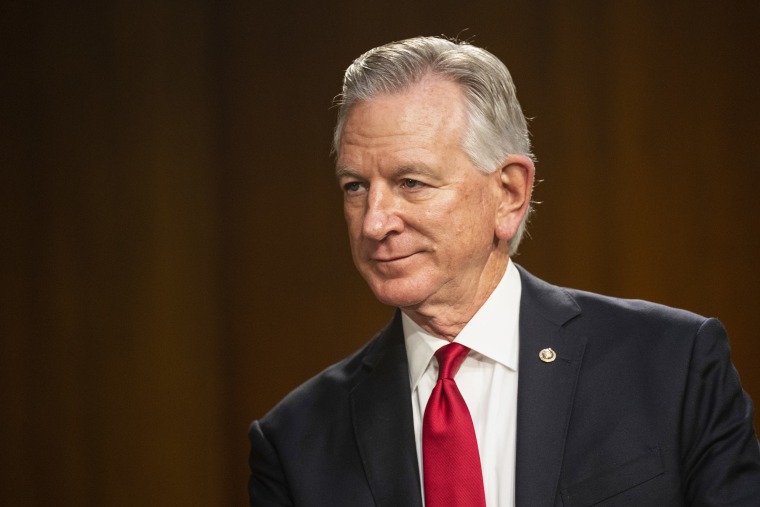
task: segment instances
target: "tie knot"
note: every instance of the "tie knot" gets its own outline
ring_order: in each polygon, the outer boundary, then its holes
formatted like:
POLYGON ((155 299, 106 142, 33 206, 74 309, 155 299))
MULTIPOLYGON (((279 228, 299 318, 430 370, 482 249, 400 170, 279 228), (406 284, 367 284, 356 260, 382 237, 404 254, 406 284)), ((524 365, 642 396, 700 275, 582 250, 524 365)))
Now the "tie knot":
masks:
POLYGON ((469 348, 458 343, 451 343, 442 347, 436 351, 435 355, 439 365, 439 374, 438 379, 453 379, 462 363, 470 350, 469 348))

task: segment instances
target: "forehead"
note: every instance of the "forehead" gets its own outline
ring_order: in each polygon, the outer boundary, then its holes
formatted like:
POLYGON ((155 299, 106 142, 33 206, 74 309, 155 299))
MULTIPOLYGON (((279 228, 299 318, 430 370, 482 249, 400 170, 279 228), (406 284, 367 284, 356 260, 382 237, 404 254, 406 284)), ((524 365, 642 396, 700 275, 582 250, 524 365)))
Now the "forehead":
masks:
POLYGON ((408 89, 398 93, 380 95, 369 100, 355 104, 346 118, 340 142, 339 161, 359 149, 365 150, 392 149, 439 148, 444 144, 454 143, 460 146, 466 119, 466 108, 463 94, 459 85, 451 81, 437 77, 427 77, 408 89))
POLYGON ((423 162, 451 155, 453 150, 461 150, 466 116, 466 108, 463 94, 459 86, 451 81, 436 77, 427 77, 404 92, 381 95, 370 100, 355 104, 347 116, 342 133, 337 162, 338 168, 358 167, 368 163, 399 164, 416 161, 423 162))

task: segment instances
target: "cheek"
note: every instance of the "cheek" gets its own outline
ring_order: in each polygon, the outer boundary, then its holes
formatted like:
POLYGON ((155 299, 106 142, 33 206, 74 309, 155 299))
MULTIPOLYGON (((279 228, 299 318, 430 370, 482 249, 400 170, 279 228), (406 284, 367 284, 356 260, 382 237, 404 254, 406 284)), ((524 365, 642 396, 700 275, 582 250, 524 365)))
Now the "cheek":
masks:
POLYGON ((344 206, 344 217, 349 235, 352 241, 357 232, 361 230, 362 218, 361 211, 357 209, 352 207, 348 207, 344 206))
POLYGON ((472 255, 480 251, 488 251, 492 247, 495 234, 495 227, 493 203, 489 196, 481 193, 473 193, 471 201, 461 203, 459 208, 446 218, 449 224, 449 229, 459 251, 464 255, 472 255))
POLYGON ((485 228, 492 226, 491 219, 494 215, 494 203, 491 195, 485 192, 480 192, 473 190, 464 195, 453 207, 450 220, 456 220, 458 226, 467 234, 477 234, 485 228))

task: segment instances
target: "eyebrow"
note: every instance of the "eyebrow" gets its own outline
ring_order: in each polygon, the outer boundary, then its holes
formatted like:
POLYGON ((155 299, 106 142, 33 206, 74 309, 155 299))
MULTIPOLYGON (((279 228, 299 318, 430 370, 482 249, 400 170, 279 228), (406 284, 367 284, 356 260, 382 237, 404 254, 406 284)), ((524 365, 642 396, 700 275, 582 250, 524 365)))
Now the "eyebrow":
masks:
POLYGON ((403 177, 411 174, 425 176, 432 179, 437 178, 437 174, 428 166, 421 162, 414 165, 409 165, 397 167, 394 171, 394 176, 397 178, 403 177))
MULTIPOLYGON (((392 176, 395 178, 401 178, 410 174, 426 176, 430 178, 435 178, 437 177, 436 173, 425 164, 421 163, 413 165, 403 165, 396 168, 392 171, 392 176)), ((335 173, 337 179, 348 177, 361 178, 360 172, 357 170, 349 166, 338 166, 335 173)))
POLYGON ((349 166, 337 166, 335 173, 337 179, 340 179, 344 177, 358 177, 358 171, 349 166))

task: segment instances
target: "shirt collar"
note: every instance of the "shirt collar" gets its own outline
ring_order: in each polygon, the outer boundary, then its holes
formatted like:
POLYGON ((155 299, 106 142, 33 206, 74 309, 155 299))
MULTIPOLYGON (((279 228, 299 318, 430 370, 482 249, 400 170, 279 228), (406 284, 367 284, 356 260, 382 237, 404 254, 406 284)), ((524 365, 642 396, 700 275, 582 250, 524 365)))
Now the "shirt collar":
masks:
MULTIPOLYGON (((517 371, 518 360, 519 308, 521 293, 521 281, 519 273, 510 259, 505 274, 493 292, 455 339, 455 341, 486 357, 505 366, 513 371, 517 371)), ((435 352, 447 342, 428 333, 402 311, 402 321, 410 375, 410 383, 413 391, 425 372, 435 352)))

